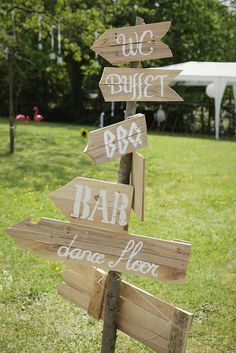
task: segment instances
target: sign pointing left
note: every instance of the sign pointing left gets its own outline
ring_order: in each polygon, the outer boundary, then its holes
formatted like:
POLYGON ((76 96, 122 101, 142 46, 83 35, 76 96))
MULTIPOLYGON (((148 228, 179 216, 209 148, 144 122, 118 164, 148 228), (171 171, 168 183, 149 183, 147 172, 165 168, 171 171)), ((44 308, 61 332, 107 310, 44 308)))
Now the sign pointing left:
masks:
POLYGON ((11 227, 6 230, 9 235, 14 239, 18 246, 32 249, 39 256, 57 260, 78 262, 97 267, 131 274, 156 280, 162 280, 174 283, 184 283, 191 245, 187 243, 179 241, 171 241, 131 234, 106 231, 51 219, 42 218, 37 224, 31 222, 30 217, 11 227))
POLYGON ((50 194, 49 196, 63 213, 68 218, 70 222, 79 224, 85 226, 109 230, 113 231, 126 232, 128 229, 129 218, 133 196, 133 186, 80 177, 77 177, 67 184, 58 190, 50 194))
POLYGON ((136 115, 129 117, 125 120, 115 124, 90 132, 87 146, 85 148, 84 152, 91 156, 97 164, 105 162, 134 151, 147 145, 147 129, 145 117, 143 114, 136 114, 136 115))
POLYGON ((172 80, 182 71, 180 70, 167 70, 151 68, 146 69, 128 68, 119 68, 105 67, 99 85, 106 102, 119 101, 171 101, 182 101, 182 99, 169 85, 172 80))
POLYGON ((149 60, 172 57, 172 53, 168 46, 160 41, 170 28, 171 22, 167 21, 165 22, 148 24, 107 30, 95 42, 91 48, 93 50, 112 64, 122 64, 136 61, 149 60))

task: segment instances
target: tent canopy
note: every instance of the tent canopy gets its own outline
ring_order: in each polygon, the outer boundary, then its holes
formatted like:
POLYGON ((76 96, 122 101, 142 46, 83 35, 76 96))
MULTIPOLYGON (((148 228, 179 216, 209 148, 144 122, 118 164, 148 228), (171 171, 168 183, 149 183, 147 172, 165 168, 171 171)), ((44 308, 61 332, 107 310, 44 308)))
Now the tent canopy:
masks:
POLYGON ((226 85, 232 85, 233 89, 235 104, 236 106, 236 63, 230 62, 199 62, 192 61, 163 67, 161 68, 165 69, 169 69, 182 70, 182 72, 175 78, 174 82, 181 82, 186 85, 191 86, 206 86, 211 83, 215 84, 214 85, 215 115, 215 133, 216 139, 219 139, 220 115, 221 104, 225 89, 226 85))

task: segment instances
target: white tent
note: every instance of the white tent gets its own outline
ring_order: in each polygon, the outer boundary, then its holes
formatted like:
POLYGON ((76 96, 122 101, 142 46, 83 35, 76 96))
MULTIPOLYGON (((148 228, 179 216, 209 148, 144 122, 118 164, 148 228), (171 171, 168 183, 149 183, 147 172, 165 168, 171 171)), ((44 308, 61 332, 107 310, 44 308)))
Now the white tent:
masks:
POLYGON ((172 69, 183 70, 176 78, 174 82, 182 82, 186 85, 193 86, 206 86, 212 82, 214 86, 215 112, 215 133, 216 139, 220 139, 219 138, 220 116, 221 104, 225 89, 226 85, 232 85, 233 87, 235 106, 236 108, 236 63, 230 62, 199 62, 192 61, 163 67, 160 68, 168 69, 172 69))

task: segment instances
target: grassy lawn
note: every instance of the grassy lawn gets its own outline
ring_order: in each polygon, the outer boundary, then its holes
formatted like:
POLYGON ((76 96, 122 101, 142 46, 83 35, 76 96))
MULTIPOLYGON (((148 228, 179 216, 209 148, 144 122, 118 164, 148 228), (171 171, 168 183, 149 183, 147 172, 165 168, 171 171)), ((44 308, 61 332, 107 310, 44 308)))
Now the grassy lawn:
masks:
MULTIPOLYGON (((187 240, 192 243, 192 251, 185 285, 175 285, 128 276, 122 276, 131 282, 157 296, 195 314, 194 324, 188 342, 187 353, 235 353, 236 341, 235 292, 236 284, 236 141, 216 141, 212 139, 176 136, 157 135, 149 133, 149 147, 142 150, 147 162, 145 209, 145 223, 140 222, 133 213, 130 222, 130 231, 139 234, 156 236, 163 239, 178 239, 187 240)), ((64 265, 35 257, 31 252, 21 252, 4 232, 5 228, 31 215, 36 222, 41 216, 64 219, 60 212, 49 199, 47 195, 77 176, 113 181, 117 179, 118 160, 98 166, 93 165, 89 157, 81 152, 87 141, 79 135, 80 126, 43 123, 39 124, 17 125, 15 154, 10 156, 8 152, 8 128, 6 120, 0 119, 0 282, 0 353, 98 353, 100 348, 102 325, 90 318, 81 310, 58 296, 55 287, 62 280, 60 275, 64 265)), ((116 353, 143 353, 152 351, 119 332, 116 353)))

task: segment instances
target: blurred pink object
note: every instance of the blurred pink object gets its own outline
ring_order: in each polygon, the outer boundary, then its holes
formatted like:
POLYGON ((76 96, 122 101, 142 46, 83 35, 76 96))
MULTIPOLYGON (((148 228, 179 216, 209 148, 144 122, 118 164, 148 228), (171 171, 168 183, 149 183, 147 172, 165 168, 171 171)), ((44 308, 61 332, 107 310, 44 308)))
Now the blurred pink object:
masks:
POLYGON ((37 113, 39 113, 39 110, 37 106, 36 105, 33 109, 34 113, 34 121, 38 122, 44 119, 45 118, 41 115, 37 113))
POLYGON ((23 115, 25 114, 19 114, 16 116, 16 120, 19 121, 21 121, 25 123, 28 123, 30 119, 30 117, 28 116, 23 115))

